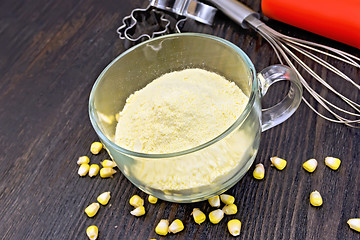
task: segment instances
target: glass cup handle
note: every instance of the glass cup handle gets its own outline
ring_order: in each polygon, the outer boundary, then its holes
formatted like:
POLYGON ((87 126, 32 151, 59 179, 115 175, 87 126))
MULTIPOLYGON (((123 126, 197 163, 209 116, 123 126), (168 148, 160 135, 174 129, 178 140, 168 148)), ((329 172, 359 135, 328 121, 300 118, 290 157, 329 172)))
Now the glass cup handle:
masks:
POLYGON ((272 65, 262 70, 257 76, 260 84, 260 88, 261 98, 265 95, 269 87, 273 84, 280 81, 285 80, 290 81, 290 87, 289 91, 284 99, 275 105, 269 108, 262 110, 262 131, 265 131, 283 122, 289 118, 295 111, 298 107, 301 101, 303 89, 300 81, 295 72, 290 68, 286 66, 282 65, 272 65))

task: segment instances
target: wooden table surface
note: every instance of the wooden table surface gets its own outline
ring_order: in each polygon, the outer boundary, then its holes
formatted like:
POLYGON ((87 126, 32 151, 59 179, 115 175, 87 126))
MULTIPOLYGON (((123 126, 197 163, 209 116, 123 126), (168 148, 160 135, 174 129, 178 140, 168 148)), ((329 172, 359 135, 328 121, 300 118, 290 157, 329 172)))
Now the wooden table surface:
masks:
MULTIPOLYGON (((24 1, 2 0, 0 4, 0 91, 0 144, 1 148, 0 161, 0 239, 87 239, 85 232, 88 226, 94 224, 99 227, 99 239, 140 239, 161 238, 153 231, 159 220, 181 218, 186 229, 177 235, 169 235, 160 239, 233 239, 226 229, 226 223, 232 217, 228 216, 216 226, 207 221, 199 226, 194 223, 190 214, 195 206, 208 213, 211 209, 206 201, 187 205, 160 201, 156 205, 146 204, 147 215, 138 218, 129 215, 132 208, 127 202, 134 193, 146 198, 146 194, 137 189, 119 172, 111 179, 78 177, 76 161, 80 155, 89 155, 92 162, 98 163, 109 156, 104 151, 93 157, 89 150, 90 143, 98 139, 90 123, 88 115, 88 97, 94 81, 107 64, 128 47, 117 35, 116 30, 124 16, 128 15, 133 8, 146 6, 146 0, 71 0, 65 1, 43 0, 24 1), (84 213, 84 208, 96 199, 97 195, 105 191, 111 191, 112 197, 108 206, 102 207, 94 218, 88 218, 84 213)), ((242 221, 241 239, 360 239, 360 234, 350 229, 346 222, 349 218, 360 217, 360 130, 322 120, 303 103, 296 113, 286 122, 263 133, 259 151, 255 163, 263 162, 267 171, 264 181, 255 181, 250 173, 227 192, 235 197, 239 212, 234 216, 242 221), (279 155, 289 161, 285 170, 278 171, 270 167, 269 157, 279 155), (339 171, 333 171, 323 165, 325 156, 335 156, 343 159, 339 171), (309 206, 309 194, 314 190, 321 191, 325 204, 319 208, 309 206), (316 158, 319 162, 318 169, 312 174, 305 172, 300 165, 308 158, 316 158)), ((202 32, 222 37, 234 43, 244 50, 252 60, 257 70, 278 62, 269 44, 254 31, 244 30, 220 13, 212 27, 188 21, 184 27, 183 32, 202 32)), ((265 20, 269 25, 283 33, 328 45, 360 56, 359 50, 275 21, 265 20)), ((271 88, 266 104, 276 103, 284 95, 282 86, 271 88)), ((359 83, 360 70, 341 63, 340 69, 359 83)), ((359 103, 360 94, 345 84, 337 83, 339 87, 359 103)), ((242 1, 256 11, 260 11, 260 0, 242 1)), ((329 71, 320 71, 321 76, 331 78, 329 71)), ((319 66, 302 57, 313 68, 318 70, 319 66)), ((314 80, 309 78, 309 83, 319 89, 314 80)), ((321 89, 322 94, 327 95, 327 90, 321 89)), ((304 95, 309 100, 309 93, 304 95)), ((317 107, 316 101, 310 100, 317 107)))

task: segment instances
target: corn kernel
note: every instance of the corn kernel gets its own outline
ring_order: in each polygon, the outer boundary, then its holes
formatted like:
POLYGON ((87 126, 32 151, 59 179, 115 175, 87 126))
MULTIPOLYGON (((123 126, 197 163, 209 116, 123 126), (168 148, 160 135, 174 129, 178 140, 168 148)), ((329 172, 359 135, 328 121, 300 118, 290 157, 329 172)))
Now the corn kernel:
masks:
POLYGON ((157 226, 156 225, 155 231, 158 235, 162 235, 164 236, 168 234, 169 226, 169 221, 164 219, 161 219, 157 226))
POLYGON ((271 157, 270 160, 273 165, 274 166, 279 170, 283 170, 286 166, 287 165, 287 161, 278 157, 274 156, 276 157, 271 157))
POLYGON ((102 143, 98 142, 93 142, 91 145, 90 149, 91 153, 95 154, 95 155, 99 153, 102 149, 103 146, 102 143))
POLYGON ((91 217, 95 216, 98 211, 100 207, 100 204, 98 203, 93 203, 89 205, 85 210, 85 213, 89 216, 87 217, 91 217))
POLYGON ((350 228, 356 231, 360 232, 360 218, 352 218, 354 219, 349 219, 347 222, 350 228))
POLYGON ((221 201, 225 204, 227 205, 232 204, 234 203, 235 199, 233 196, 226 194, 221 194, 220 197, 221 201))
POLYGON ((96 240, 98 236, 98 230, 97 226, 93 225, 92 225, 88 227, 86 231, 86 233, 89 239, 92 240, 96 240))
POLYGON ((316 206, 320 206, 324 203, 323 202, 322 198, 319 192, 317 191, 315 191, 311 193, 310 196, 310 201, 311 205, 316 206))
POLYGON ((174 234, 179 232, 183 230, 184 228, 183 222, 181 220, 177 219, 175 220, 171 223, 169 227, 169 231, 170 233, 174 233, 174 234))
POLYGON ((85 156, 80 156, 77 161, 77 164, 80 165, 84 163, 87 163, 87 165, 90 161, 89 157, 85 156))
POLYGON ((109 201, 111 196, 110 193, 111 192, 105 192, 101 194, 97 197, 97 201, 101 204, 103 205, 107 205, 109 201))
POLYGON ((218 195, 216 196, 215 196, 211 198, 208 199, 209 204, 213 207, 220 207, 220 199, 218 195))
POLYGON ((192 212, 193 217, 195 222, 198 224, 199 224, 203 223, 206 219, 206 215, 198 208, 194 208, 192 212))
POLYGON ((145 214, 145 210, 144 206, 140 206, 138 207, 137 207, 132 211, 130 213, 135 216, 141 216, 145 214))
POLYGON ((158 200, 159 199, 151 195, 149 195, 148 198, 149 203, 154 204, 156 204, 158 200))
POLYGON ((227 225, 228 227, 228 229, 231 235, 236 236, 240 235, 241 226, 241 222, 237 219, 233 219, 229 221, 227 225))
POLYGON ((96 176, 98 173, 100 168, 99 165, 95 164, 91 164, 89 170, 89 176, 92 177, 96 176))
POLYGON ((340 159, 332 157, 327 157, 326 156, 325 161, 326 166, 327 166, 332 169, 335 170, 336 170, 340 167, 341 161, 340 159))
POLYGON ((115 116, 116 121, 118 122, 119 121, 119 117, 120 117, 119 113, 116 113, 115 116))
POLYGON ((232 204, 224 206, 222 210, 223 210, 223 212, 227 215, 233 215, 237 213, 237 206, 235 204, 232 204))
POLYGON ((90 166, 88 165, 90 164, 84 163, 82 164, 81 164, 78 170, 78 175, 82 176, 86 176, 86 175, 89 171, 90 166))
POLYGON ((265 173, 265 169, 263 164, 260 163, 256 165, 254 170, 253 173, 253 177, 256 179, 260 180, 264 178, 265 173))
POLYGON ((112 177, 117 171, 112 168, 111 168, 105 167, 107 168, 102 168, 100 171, 100 175, 103 179, 104 178, 112 177))
POLYGON ((224 212, 220 209, 216 209, 218 210, 215 210, 209 213, 209 219, 211 223, 216 224, 220 222, 224 216, 224 212))
POLYGON ((110 160, 106 160, 108 159, 104 160, 105 161, 101 162, 101 164, 104 168, 107 167, 113 168, 116 167, 116 163, 114 161, 110 160))
POLYGON ((303 163, 303 167, 306 171, 310 172, 314 172, 317 167, 318 164, 316 159, 311 159, 307 160, 307 161, 303 163))
POLYGON ((130 199, 129 201, 130 205, 134 206, 136 208, 140 206, 143 206, 144 204, 144 200, 140 197, 137 195, 133 195, 130 199))

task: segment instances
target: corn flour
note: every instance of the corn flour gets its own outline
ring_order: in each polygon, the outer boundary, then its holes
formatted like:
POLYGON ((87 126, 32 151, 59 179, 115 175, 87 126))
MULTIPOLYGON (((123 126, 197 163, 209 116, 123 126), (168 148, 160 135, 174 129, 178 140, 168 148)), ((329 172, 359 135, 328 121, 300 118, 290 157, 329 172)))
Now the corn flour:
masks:
MULTIPOLYGON (((154 80, 145 87, 129 96, 123 109, 120 113, 115 135, 115 143, 122 147, 137 152, 156 154, 161 153, 172 153, 189 149, 207 142, 215 138, 231 126, 241 114, 249 99, 236 84, 215 73, 200 69, 187 69, 180 71, 170 72, 154 80)), ((163 190, 178 190, 191 188, 209 184, 217 178, 227 173, 238 165, 241 152, 234 153, 234 149, 229 149, 225 151, 209 150, 213 152, 204 152, 203 158, 200 155, 186 158, 186 160, 176 159, 165 161, 154 160, 136 164, 132 168, 132 173, 150 186, 163 190)), ((225 146, 216 146, 221 148, 225 146)))

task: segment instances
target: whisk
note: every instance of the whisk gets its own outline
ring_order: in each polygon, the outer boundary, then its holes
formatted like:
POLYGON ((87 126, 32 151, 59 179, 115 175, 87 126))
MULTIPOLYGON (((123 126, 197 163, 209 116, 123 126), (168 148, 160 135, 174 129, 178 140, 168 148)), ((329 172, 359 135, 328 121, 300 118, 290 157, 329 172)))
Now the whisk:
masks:
POLYGON ((316 101, 331 114, 326 115, 321 113, 303 97, 303 101, 318 115, 328 121, 345 124, 351 127, 360 128, 360 104, 348 98, 335 89, 297 56, 296 52, 302 54, 334 73, 346 81, 353 85, 355 89, 360 90, 360 85, 342 72, 337 68, 321 58, 314 53, 322 54, 360 69, 360 58, 357 57, 343 51, 320 44, 284 35, 274 30, 268 26, 259 19, 259 14, 255 12, 246 6, 234 0, 208 0, 229 17, 244 28, 253 28, 263 37, 267 40, 274 50, 281 64, 285 63, 295 71, 299 78, 303 86, 316 101), (309 74, 321 84, 336 95, 342 102, 349 106, 346 109, 322 96, 312 88, 298 70, 294 63, 300 66, 309 74))

